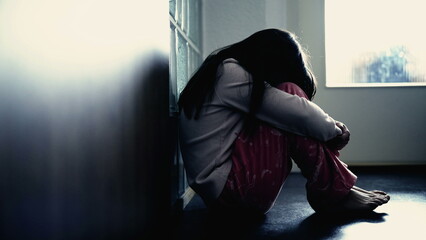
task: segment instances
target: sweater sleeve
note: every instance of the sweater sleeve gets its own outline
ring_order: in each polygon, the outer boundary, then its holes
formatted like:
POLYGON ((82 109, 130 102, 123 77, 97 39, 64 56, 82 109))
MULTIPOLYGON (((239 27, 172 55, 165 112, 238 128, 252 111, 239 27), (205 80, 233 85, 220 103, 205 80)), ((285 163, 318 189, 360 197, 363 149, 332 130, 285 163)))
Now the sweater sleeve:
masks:
MULTIPOLYGON (((262 103, 256 114, 259 119, 268 123, 280 129, 300 135, 312 137, 322 141, 327 141, 342 133, 340 128, 336 127, 336 122, 316 104, 306 99, 282 91, 276 88, 270 86, 266 86, 262 103)), ((225 60, 223 64, 219 66, 215 93, 224 105, 248 113, 249 109, 251 81, 250 74, 241 67, 236 60, 225 60)))

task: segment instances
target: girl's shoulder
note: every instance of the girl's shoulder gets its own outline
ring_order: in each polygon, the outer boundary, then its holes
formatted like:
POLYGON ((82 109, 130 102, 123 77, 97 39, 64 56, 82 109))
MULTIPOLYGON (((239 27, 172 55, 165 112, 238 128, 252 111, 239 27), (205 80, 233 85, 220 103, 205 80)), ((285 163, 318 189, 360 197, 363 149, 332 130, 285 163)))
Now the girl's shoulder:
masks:
POLYGON ((239 63, 236 59, 232 58, 228 58, 224 60, 223 60, 222 64, 230 64, 228 63, 232 64, 236 64, 239 65, 239 63))
POLYGON ((217 78, 221 78, 225 77, 228 80, 236 81, 240 81, 242 80, 246 81, 250 79, 250 75, 239 63, 236 59, 232 58, 228 58, 224 60, 223 60, 221 64, 219 66, 217 74, 217 78))

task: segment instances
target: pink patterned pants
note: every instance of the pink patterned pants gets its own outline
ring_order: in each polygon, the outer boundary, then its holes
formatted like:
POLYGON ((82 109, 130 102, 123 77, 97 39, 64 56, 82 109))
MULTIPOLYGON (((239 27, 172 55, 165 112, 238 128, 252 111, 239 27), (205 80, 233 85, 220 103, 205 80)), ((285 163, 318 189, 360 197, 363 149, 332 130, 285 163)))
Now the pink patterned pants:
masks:
MULTIPOLYGON (((232 157, 233 164, 224 189, 218 200, 217 205, 226 209, 253 210, 264 213, 268 212, 274 204, 286 179, 291 171, 293 159, 307 180, 306 186, 308 202, 314 210, 319 211, 333 205, 344 197, 355 183, 357 178, 338 157, 338 151, 330 149, 324 143, 314 139, 293 134, 279 130, 263 123, 251 138, 241 132, 235 142, 232 157)), ((286 92, 307 98, 303 90, 293 83, 283 83, 278 88, 286 92)))

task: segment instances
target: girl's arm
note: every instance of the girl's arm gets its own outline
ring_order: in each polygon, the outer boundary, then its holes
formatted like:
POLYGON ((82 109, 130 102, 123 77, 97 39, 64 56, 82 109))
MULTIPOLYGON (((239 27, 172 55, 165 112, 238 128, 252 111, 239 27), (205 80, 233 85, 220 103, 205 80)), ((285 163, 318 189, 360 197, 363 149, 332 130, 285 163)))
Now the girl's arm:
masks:
MULTIPOLYGON (((332 139, 342 134, 342 130, 336 125, 336 121, 327 114, 316 104, 306 99, 282 91, 270 86, 266 86, 263 101, 256 115, 260 119, 280 129, 300 135, 312 137, 324 142, 332 139)), ((247 113, 249 110, 251 79, 250 81, 250 74, 243 69, 235 60, 227 60, 218 68, 218 81, 216 85, 215 94, 225 105, 247 113)))

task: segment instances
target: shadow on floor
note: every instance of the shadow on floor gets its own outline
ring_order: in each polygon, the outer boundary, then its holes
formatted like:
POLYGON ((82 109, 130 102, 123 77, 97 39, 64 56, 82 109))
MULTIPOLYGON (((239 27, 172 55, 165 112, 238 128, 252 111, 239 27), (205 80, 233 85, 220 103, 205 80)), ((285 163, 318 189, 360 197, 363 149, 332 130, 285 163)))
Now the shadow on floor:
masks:
POLYGON ((287 227, 283 226, 274 226, 267 221, 267 215, 260 217, 244 216, 238 217, 213 215, 200 209, 198 213, 192 212, 193 216, 197 215, 197 223, 186 229, 185 232, 181 232, 177 239, 204 239, 208 240, 227 239, 302 239, 306 240, 329 239, 343 239, 343 234, 341 230, 346 226, 361 223, 379 223, 385 221, 384 217, 387 213, 380 213, 372 212, 367 214, 346 216, 332 217, 314 213, 304 219, 298 223, 291 224, 287 227))
POLYGON ((239 217, 225 216, 218 216, 207 211, 200 198, 196 196, 186 207, 174 228, 172 239, 198 239, 202 240, 207 239, 283 239, 324 240, 381 239, 391 240, 398 239, 417 240, 426 239, 425 229, 426 225, 426 167, 409 167, 355 168, 351 170, 358 176, 357 185, 368 190, 379 189, 389 192, 391 199, 389 203, 379 207, 374 212, 356 215, 335 216, 318 214, 311 209, 307 201, 304 188, 305 180, 300 173, 292 173, 285 184, 275 205, 265 216, 255 218, 243 215, 239 217))

